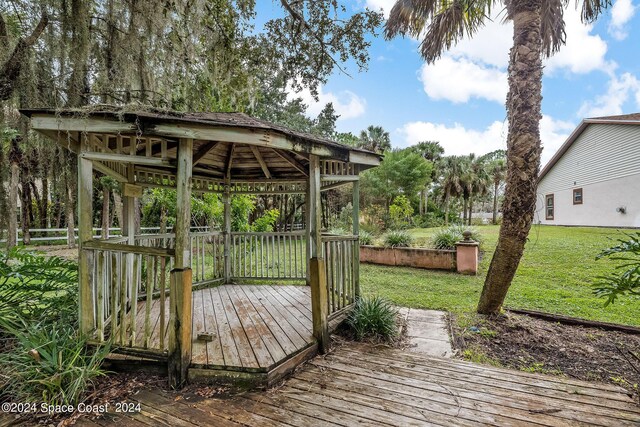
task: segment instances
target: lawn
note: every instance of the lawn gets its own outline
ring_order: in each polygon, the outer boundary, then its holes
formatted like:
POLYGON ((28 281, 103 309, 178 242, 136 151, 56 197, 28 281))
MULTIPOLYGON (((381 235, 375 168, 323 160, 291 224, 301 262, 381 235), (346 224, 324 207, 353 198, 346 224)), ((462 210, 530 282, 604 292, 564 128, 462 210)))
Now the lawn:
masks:
MULTIPOLYGON (((619 230, 600 228, 540 226, 534 226, 531 231, 523 258, 506 300, 505 307, 530 309, 595 320, 640 326, 640 297, 623 297, 608 307, 603 307, 603 300, 593 295, 591 285, 596 276, 606 274, 613 269, 614 264, 607 260, 595 261, 595 256, 604 248, 612 245, 610 238, 623 235, 619 230)), ((447 310, 459 314, 473 312, 477 304, 484 280, 498 238, 498 225, 477 227, 484 239, 484 256, 481 263, 479 276, 474 277, 464 276, 453 273, 362 264, 360 270, 363 294, 376 294, 387 298, 397 304, 411 307, 447 310)), ((412 233, 418 240, 427 241, 437 229, 412 229, 412 233)))

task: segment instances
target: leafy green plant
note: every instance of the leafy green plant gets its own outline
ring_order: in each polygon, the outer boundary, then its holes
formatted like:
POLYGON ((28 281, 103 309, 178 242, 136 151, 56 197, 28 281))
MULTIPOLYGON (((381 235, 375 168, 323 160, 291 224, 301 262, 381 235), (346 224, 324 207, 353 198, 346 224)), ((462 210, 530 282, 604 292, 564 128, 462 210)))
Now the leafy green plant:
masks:
POLYGON ((373 244, 374 238, 372 234, 366 231, 360 231, 359 234, 359 241, 361 245, 371 245, 373 244))
POLYGON ((384 245, 387 247, 410 247, 414 240, 413 236, 409 232, 402 230, 393 230, 386 233, 384 237, 384 245))
POLYGON ((627 295, 640 295, 640 231, 632 234, 624 233, 627 238, 617 239, 618 245, 613 246, 604 250, 596 256, 596 260, 607 258, 614 261, 622 261, 609 275, 596 276, 597 281, 594 284, 594 294, 598 296, 606 298, 605 302, 605 306, 616 301, 618 296, 627 295))
POLYGON ((464 239, 463 234, 467 230, 471 232, 471 239, 482 243, 482 238, 477 230, 463 225, 457 224, 459 225, 454 225, 438 230, 434 236, 433 236, 431 244, 436 249, 455 249, 455 243, 464 239))
POLYGON ((21 319, 28 322, 75 317, 77 310, 77 263, 58 257, 46 257, 40 254, 18 247, 14 247, 8 252, 0 252, 0 319, 15 322, 21 319))
POLYGON ((389 215, 391 219, 392 225, 395 228, 403 228, 407 227, 410 223, 411 217, 413 214, 413 209, 409 200, 405 195, 400 195, 395 198, 393 202, 389 208, 389 215))
POLYGON ((9 398, 19 402, 45 402, 51 405, 76 405, 83 393, 95 378, 105 374, 101 366, 102 360, 109 351, 109 346, 103 346, 93 350, 88 349, 86 340, 76 334, 74 326, 64 322, 18 323, 10 322, 0 319, 0 327, 11 336, 12 346, 10 351, 0 353, 0 376, 4 381, 0 380, 0 399, 9 398))
POLYGON ((257 232, 271 232, 280 214, 279 209, 271 209, 266 211, 263 215, 255 220, 251 226, 252 231, 257 232))
POLYGON ((398 333, 397 326, 397 310, 387 300, 377 296, 361 298, 357 301, 355 306, 347 319, 347 323, 353 330, 357 340, 368 338, 384 341, 389 341, 396 337, 398 333))

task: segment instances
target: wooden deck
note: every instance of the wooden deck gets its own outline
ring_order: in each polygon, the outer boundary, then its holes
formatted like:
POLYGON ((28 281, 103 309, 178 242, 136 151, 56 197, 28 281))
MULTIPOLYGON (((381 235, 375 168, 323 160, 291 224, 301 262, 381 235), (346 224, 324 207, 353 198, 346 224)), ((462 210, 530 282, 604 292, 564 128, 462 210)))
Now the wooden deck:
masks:
MULTIPOLYGON (((289 360, 292 368, 305 359, 314 355, 316 351, 316 341, 312 334, 312 324, 310 290, 308 286, 282 285, 225 285, 193 291, 193 330, 191 377, 213 377, 217 375, 238 377, 237 372, 262 374, 272 372, 281 376, 288 371, 287 367, 274 371, 289 360), (205 333, 211 336, 211 341, 198 340, 198 335, 205 333)), ((161 300, 155 299, 151 307, 151 346, 160 347, 161 300)), ((145 327, 144 318, 147 303, 143 301, 138 304, 136 326, 141 330, 145 327)), ((136 347, 143 348, 142 333, 137 333, 136 347)), ((125 360, 132 362, 144 360, 133 356, 124 356, 125 360)), ((165 304, 165 322, 169 317, 167 300, 165 304)), ((335 328, 340 317, 330 323, 330 329, 335 328)), ((164 349, 168 344, 168 335, 163 338, 164 349)))
POLYGON ((141 412, 133 414, 112 414, 96 420, 81 419, 78 425, 87 426, 137 425, 192 426, 206 425, 225 426, 330 426, 430 425, 453 426, 496 425, 500 426, 529 425, 562 426, 573 425, 640 426, 640 408, 621 388, 610 385, 589 383, 560 377, 526 373, 473 364, 456 360, 431 358, 394 350, 375 350, 359 345, 346 345, 328 356, 315 358, 278 389, 267 392, 254 392, 223 399, 207 399, 154 389, 145 390, 130 399, 141 403, 141 412))

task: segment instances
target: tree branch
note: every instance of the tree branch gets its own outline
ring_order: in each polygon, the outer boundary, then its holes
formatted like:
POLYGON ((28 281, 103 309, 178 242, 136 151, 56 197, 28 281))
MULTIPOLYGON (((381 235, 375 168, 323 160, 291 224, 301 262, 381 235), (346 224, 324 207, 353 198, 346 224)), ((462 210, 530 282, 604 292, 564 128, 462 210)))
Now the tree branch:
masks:
POLYGON ((325 55, 329 57, 335 66, 343 73, 349 77, 352 76, 344 70, 340 65, 327 50, 325 41, 317 34, 313 30, 302 15, 301 15, 289 4, 287 0, 280 0, 283 7, 290 15, 293 19, 300 23, 320 45, 325 55))
MULTIPOLYGON (((20 74, 27 51, 32 47, 41 35, 48 23, 48 15, 44 12, 39 22, 32 32, 28 37, 19 39, 10 56, 0 69, 0 101, 6 101, 12 96, 15 86, 20 74)), ((6 27, 0 14, 0 19, 2 22, 1 26, 4 28, 6 34, 6 27)))

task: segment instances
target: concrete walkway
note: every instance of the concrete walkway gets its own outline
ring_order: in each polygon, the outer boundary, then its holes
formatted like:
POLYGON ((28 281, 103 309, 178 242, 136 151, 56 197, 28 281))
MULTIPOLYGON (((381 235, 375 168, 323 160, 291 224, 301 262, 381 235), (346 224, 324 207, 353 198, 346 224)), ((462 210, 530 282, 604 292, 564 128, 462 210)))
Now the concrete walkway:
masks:
POLYGON ((403 307, 399 311, 400 315, 404 316, 407 329, 407 336, 409 344, 406 350, 415 353, 430 356, 451 358, 453 355, 448 324, 445 317, 446 313, 442 311, 416 309, 403 307))

